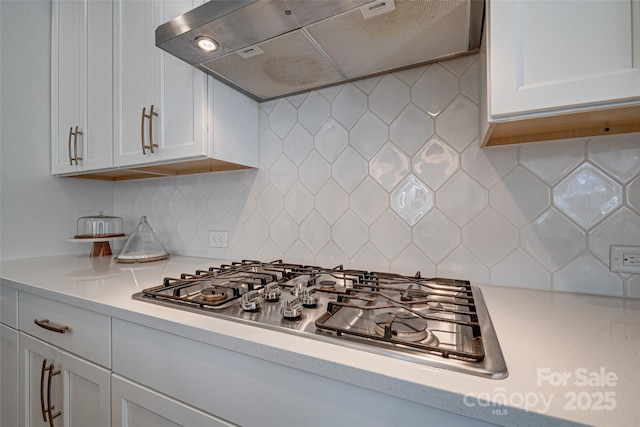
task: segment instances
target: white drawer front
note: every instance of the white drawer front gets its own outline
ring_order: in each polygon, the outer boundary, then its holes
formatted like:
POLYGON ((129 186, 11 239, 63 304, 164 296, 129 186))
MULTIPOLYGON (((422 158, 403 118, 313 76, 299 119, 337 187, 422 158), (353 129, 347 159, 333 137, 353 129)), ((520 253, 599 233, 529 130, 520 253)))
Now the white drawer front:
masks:
POLYGON ((17 292, 15 289, 5 286, 0 286, 0 323, 17 329, 17 292))
POLYGON ((111 319, 107 316, 83 309, 27 293, 21 292, 19 299, 19 329, 24 332, 106 367, 111 367, 111 319), (46 329, 43 325, 55 328, 68 328, 63 332, 57 332, 46 329), (36 321, 40 322, 43 326, 36 325, 36 321))
MULTIPOLYGON (((113 318, 113 372, 189 405, 240 425, 270 425, 283 427, 343 425, 392 426, 423 426, 426 420, 433 425, 487 425, 451 413, 313 374, 167 333, 113 318)), ((115 421, 121 411, 113 415, 115 421)))

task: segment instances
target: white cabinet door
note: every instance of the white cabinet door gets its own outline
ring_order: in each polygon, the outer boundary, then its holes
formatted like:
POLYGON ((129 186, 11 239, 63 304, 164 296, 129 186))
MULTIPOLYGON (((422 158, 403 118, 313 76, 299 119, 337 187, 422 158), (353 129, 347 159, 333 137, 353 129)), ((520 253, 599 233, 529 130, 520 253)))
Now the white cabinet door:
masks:
POLYGON ((112 2, 105 0, 76 0, 74 1, 54 1, 52 5, 52 174, 62 174, 101 169, 113 167, 112 134, 112 2))
POLYGON ((598 106, 640 102, 640 0, 550 1, 509 0, 488 2, 489 12, 488 45, 489 118, 502 120, 537 112, 569 112, 576 109, 598 106))
POLYGON ((110 372, 106 370, 23 333, 19 333, 20 355, 19 359, 20 407, 24 427, 41 426, 85 426, 110 427, 110 372))
POLYGON ((0 408, 0 427, 13 427, 18 426, 18 392, 18 332, 14 329, 4 325, 0 325, 0 408))
POLYGON ((204 156, 208 155, 206 118, 207 110, 206 78, 205 74, 155 47, 155 27, 201 4, 203 0, 157 0, 135 1, 117 0, 114 7, 115 43, 114 78, 115 122, 114 162, 116 166, 129 166, 146 163, 204 156))
POLYGON ((228 426, 232 425, 194 408, 188 406, 140 385, 114 374, 112 378, 112 399, 113 427, 201 427, 228 426))
POLYGON ((88 362, 64 351, 59 351, 58 358, 60 362, 63 377, 64 393, 64 410, 68 415, 68 426, 85 426, 110 427, 110 371, 88 362))
MULTIPOLYGON (((162 161, 208 155, 207 136, 207 79, 205 73, 166 53, 155 47, 154 42, 155 53, 159 63, 160 77, 154 91, 154 102, 160 105, 159 114, 162 114, 159 145, 161 149, 156 155, 157 160, 162 161)), ((162 4, 163 9, 156 19, 154 27, 154 37, 156 27, 202 4, 203 0, 165 0, 162 4)))
POLYGON ((57 350, 56 348, 41 341, 34 339, 20 332, 19 340, 20 355, 19 359, 20 385, 20 403, 22 424, 26 427, 49 426, 49 413, 53 419, 53 426, 63 426, 63 420, 62 411, 57 417, 56 414, 63 409, 61 373, 56 374, 59 370, 59 366, 56 362, 57 350))

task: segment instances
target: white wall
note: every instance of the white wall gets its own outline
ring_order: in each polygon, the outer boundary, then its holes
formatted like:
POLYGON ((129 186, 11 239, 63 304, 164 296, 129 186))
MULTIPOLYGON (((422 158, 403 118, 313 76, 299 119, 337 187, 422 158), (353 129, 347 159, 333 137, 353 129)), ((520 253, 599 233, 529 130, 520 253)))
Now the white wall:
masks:
POLYGON ((479 283, 640 298, 640 275, 612 274, 608 268, 609 244, 640 245, 640 134, 623 135, 482 149, 478 147, 478 63, 474 55, 461 58, 261 104, 260 169, 118 183, 115 187, 114 209, 131 229, 143 213, 169 243, 171 253, 237 259, 284 260, 330 266, 341 264, 355 268, 449 277, 466 278, 479 283), (208 230, 229 231, 229 250, 210 249, 207 244, 208 230), (413 192, 424 197, 406 203, 413 192))
MULTIPOLYGON (((462 277, 481 283, 633 297, 640 297, 640 275, 611 274, 606 266, 609 244, 640 244, 640 135, 544 143, 480 150, 477 145, 477 62, 469 57, 275 101, 261 105, 261 166, 259 170, 133 181, 115 184, 50 176, 50 1, 0 1, 1 28, 0 117, 0 260, 51 254, 88 252, 88 245, 63 241, 74 233, 76 218, 103 210, 125 217, 125 230, 133 230, 141 215, 147 215, 150 222, 167 241, 172 253, 196 256, 273 259, 283 257, 289 260, 329 265, 340 263, 359 268, 462 277), (424 216, 414 223, 398 214, 398 189, 409 175, 420 181, 432 199, 424 216), (229 231, 229 250, 215 250, 206 246, 208 229, 229 231)), ((417 189, 415 182, 406 189, 417 189)))
POLYGON ((2 260, 63 253, 89 253, 90 245, 65 242, 65 238, 74 235, 77 217, 85 215, 97 214, 99 210, 111 213, 113 200, 113 184, 109 183, 65 178, 55 178, 50 175, 50 148, 51 83, 50 79, 51 55, 51 1, 11 1, 1 0, 0 5, 0 58, 1 64, 0 85, 0 256, 2 260))

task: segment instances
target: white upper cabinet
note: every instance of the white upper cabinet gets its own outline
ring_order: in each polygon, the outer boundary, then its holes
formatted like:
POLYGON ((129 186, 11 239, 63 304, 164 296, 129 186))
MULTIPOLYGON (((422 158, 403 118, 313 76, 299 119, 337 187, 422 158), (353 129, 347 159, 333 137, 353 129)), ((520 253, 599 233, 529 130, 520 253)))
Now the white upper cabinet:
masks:
POLYGON ((85 0, 83 1, 54 1, 52 5, 52 174, 61 174, 97 170, 111 167, 113 163, 112 140, 112 1, 85 0))
POLYGON ((155 30, 158 25, 201 4, 202 0, 162 1, 132 1, 120 0, 115 2, 115 95, 115 166, 126 166, 207 155, 207 95, 205 74, 155 47, 155 30))
POLYGON ((504 139, 501 143, 524 142, 528 140, 551 139, 636 131, 640 123, 640 0, 558 1, 541 1, 509 0, 487 2, 488 16, 485 38, 486 60, 486 113, 483 119, 498 126, 489 126, 484 142, 493 145, 489 138, 504 139), (521 132, 524 140, 513 140, 521 132), (500 122, 514 122, 503 127, 500 122), (540 118, 555 117, 549 121, 540 118))
POLYGON ((640 71, 638 67, 639 55, 633 55, 632 31, 632 6, 640 6, 638 1, 499 1, 490 3, 490 16, 489 41, 491 48, 490 68, 491 72, 491 112, 493 117, 507 117, 513 115, 555 109, 569 109, 584 106, 622 101, 637 101, 640 96, 640 71))
POLYGON ((258 167, 258 104, 244 95, 208 78, 206 74, 155 47, 155 29, 165 22, 201 4, 204 0, 55 0, 53 4, 52 85, 52 174, 78 176, 97 179, 117 180, 258 167))

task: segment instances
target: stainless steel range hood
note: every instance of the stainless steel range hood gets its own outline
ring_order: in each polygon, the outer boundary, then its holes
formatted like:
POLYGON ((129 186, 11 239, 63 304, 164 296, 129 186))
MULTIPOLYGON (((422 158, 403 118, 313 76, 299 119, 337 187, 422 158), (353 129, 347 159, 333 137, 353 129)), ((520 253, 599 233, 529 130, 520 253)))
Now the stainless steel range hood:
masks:
POLYGON ((476 52, 480 45, 484 7, 484 0, 326 0, 212 0, 156 28, 156 45, 162 49, 237 89, 259 101, 264 101, 418 65, 476 52), (196 46, 195 40, 203 36, 214 40, 219 46, 218 51, 207 53, 196 46))

